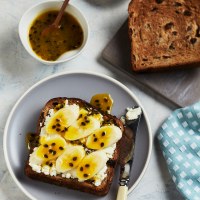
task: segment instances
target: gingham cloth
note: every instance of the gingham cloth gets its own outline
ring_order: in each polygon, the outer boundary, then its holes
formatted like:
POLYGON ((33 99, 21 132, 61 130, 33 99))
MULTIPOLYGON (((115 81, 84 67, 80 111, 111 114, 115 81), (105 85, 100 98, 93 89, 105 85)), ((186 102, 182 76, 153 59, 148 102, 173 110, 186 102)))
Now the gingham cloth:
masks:
POLYGON ((164 156, 166 160, 170 174, 178 189, 185 199, 192 200, 200 200, 200 102, 185 108, 179 109, 173 112, 169 118, 165 121, 158 132, 157 136, 164 156))

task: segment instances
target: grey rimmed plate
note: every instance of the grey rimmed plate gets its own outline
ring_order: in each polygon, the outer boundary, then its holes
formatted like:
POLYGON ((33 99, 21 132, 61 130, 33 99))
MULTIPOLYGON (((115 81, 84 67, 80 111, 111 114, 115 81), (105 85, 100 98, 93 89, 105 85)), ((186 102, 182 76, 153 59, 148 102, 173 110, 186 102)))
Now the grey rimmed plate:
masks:
MULTIPOLYGON (((8 118, 5 129, 4 136, 4 152, 7 166, 12 177, 23 192, 31 199, 36 199, 41 200, 45 199, 52 200, 76 200, 83 199, 92 200, 95 198, 101 200, 115 200, 118 186, 118 177, 119 171, 117 168, 111 189, 108 195, 104 197, 96 197, 92 195, 69 189, 33 180, 25 176, 24 171, 24 167, 28 156, 28 152, 25 141, 26 132, 35 132, 40 111, 48 100, 55 97, 75 97, 90 101, 90 99, 94 94, 101 93, 109 93, 114 100, 114 104, 112 114, 120 117, 125 111, 127 107, 138 105, 142 107, 142 106, 137 98, 129 89, 119 82, 114 79, 107 76, 94 73, 76 72, 69 72, 51 76, 42 80, 31 87, 18 101, 13 108, 8 118)), ((152 144, 152 136, 148 119, 145 111, 143 108, 144 115, 140 124, 136 140, 136 145, 134 163, 130 182, 129 193, 134 189, 141 179, 145 172, 150 159, 152 144)))

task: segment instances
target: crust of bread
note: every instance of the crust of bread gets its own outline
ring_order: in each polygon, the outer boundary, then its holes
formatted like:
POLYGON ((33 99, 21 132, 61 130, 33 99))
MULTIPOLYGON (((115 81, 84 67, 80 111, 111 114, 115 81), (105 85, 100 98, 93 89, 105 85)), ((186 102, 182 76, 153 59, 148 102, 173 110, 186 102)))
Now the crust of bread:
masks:
MULTIPOLYGON (((30 177, 30 178, 44 182, 61 186, 66 187, 70 189, 73 189, 93 194, 99 196, 103 196, 107 194, 110 188, 113 178, 115 169, 119 156, 120 146, 120 142, 118 142, 112 158, 107 163, 107 176, 102 182, 100 186, 96 186, 90 181, 79 182, 78 179, 64 178, 60 175, 53 176, 47 175, 43 173, 38 173, 32 170, 31 166, 29 164, 28 159, 25 168, 25 172, 26 176, 30 177)), ((48 101, 42 110, 38 121, 37 131, 37 135, 39 135, 41 128, 44 124, 45 118, 47 115, 49 110, 55 107, 55 104, 60 104, 65 103, 66 100, 68 100, 68 104, 76 104, 80 106, 81 107, 86 107, 85 106, 90 109, 96 110, 96 108, 95 108, 85 101, 80 99, 74 98, 58 97, 60 98, 55 98, 48 101)), ((123 133, 124 129, 122 122, 119 119, 114 116, 108 114, 102 113, 99 111, 103 116, 104 120, 112 120, 112 122, 122 130, 123 133)))
POLYGON ((144 71, 154 71, 179 68, 188 68, 200 66, 200 1, 198 0, 132 0, 129 5, 128 11, 129 15, 128 21, 129 31, 129 35, 131 42, 131 61, 133 70, 137 72, 144 71))

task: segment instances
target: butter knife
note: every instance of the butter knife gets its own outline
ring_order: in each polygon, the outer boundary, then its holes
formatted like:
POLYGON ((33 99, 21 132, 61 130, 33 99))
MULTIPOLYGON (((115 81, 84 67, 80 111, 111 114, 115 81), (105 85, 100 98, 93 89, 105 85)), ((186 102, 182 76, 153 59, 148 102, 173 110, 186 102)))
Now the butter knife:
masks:
POLYGON ((123 116, 125 127, 124 134, 120 142, 121 147, 120 151, 121 150, 119 159, 120 169, 119 187, 118 189, 117 200, 126 200, 127 198, 128 186, 130 179, 130 175, 133 161, 135 142, 135 138, 140 120, 142 113, 142 112, 141 108, 137 106, 132 108, 128 110, 125 116, 123 116))

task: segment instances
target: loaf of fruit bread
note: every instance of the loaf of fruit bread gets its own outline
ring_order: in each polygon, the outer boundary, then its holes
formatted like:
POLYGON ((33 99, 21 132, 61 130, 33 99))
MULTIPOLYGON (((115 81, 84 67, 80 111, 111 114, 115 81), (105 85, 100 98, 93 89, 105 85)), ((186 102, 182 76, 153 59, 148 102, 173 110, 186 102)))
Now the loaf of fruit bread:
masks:
POLYGON ((131 39, 131 60, 133 71, 154 71, 166 69, 183 68, 190 68, 193 66, 200 66, 200 1, 198 0, 132 0, 129 5, 128 11, 129 15, 128 22, 130 41, 131 39))
POLYGON ((110 188, 119 154, 119 142, 122 136, 124 129, 122 122, 116 117, 101 111, 95 108, 90 104, 83 100, 75 98, 58 97, 48 101, 42 110, 39 119, 37 133, 31 135, 32 138, 29 143, 30 154, 25 167, 25 174, 30 178, 49 183, 101 196, 106 195, 110 188))

